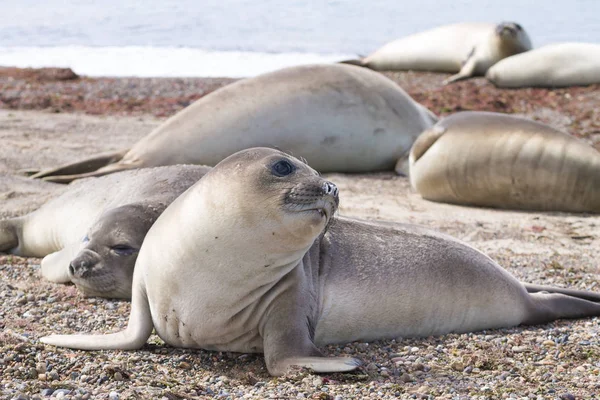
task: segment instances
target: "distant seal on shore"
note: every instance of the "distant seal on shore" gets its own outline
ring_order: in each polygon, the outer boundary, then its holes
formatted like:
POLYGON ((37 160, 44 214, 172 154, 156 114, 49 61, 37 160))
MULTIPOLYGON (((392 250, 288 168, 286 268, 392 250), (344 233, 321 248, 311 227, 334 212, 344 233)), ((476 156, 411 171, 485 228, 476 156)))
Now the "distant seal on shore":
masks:
POLYGON ((547 322, 559 318, 575 318, 600 315, 600 293, 553 288, 522 284, 487 256, 456 239, 421 227, 403 224, 362 222, 345 218, 331 219, 338 206, 338 188, 298 159, 273 149, 255 148, 236 153, 223 161, 166 209, 147 234, 135 267, 131 313, 126 330, 110 335, 67 335, 42 337, 43 343, 82 349, 136 349, 142 347, 154 329, 165 342, 173 346, 235 352, 264 352, 267 368, 272 375, 283 375, 291 365, 311 368, 317 372, 341 372, 355 369, 361 362, 352 357, 323 357, 316 346, 350 341, 443 334, 547 322))
POLYGON ((102 175, 126 169, 183 163, 213 165, 237 151, 254 146, 276 147, 305 159, 320 172, 366 172, 392 169, 399 158, 407 155, 411 145, 419 134, 437 121, 436 116, 416 102, 391 80, 377 73, 354 66, 335 64, 291 67, 233 83, 205 96, 169 119, 144 138, 139 141, 126 153, 108 153, 58 168, 38 173, 34 177, 57 182, 67 182, 81 177, 102 175))
POLYGON ((458 73, 443 81, 449 83, 478 75, 483 76, 490 66, 502 59, 531 49, 531 42, 526 32, 519 24, 512 22, 504 22, 499 24, 483 23, 461 23, 446 25, 407 36, 403 38, 390 42, 362 60, 357 61, 351 60, 345 62, 358 65, 377 70, 414 70, 458 73))
POLYGON ((580 140, 546 125, 525 118, 490 112, 460 112, 443 119, 420 136, 411 150, 409 161, 411 184, 423 198, 433 201, 503 208, 547 211, 600 212, 600 152, 580 140))
POLYGON ((0 251, 28 257, 44 257, 41 263, 42 276, 50 281, 62 283, 72 281, 84 295, 117 298, 129 298, 131 294, 131 281, 136 258, 146 233, 159 215, 176 197, 201 178, 211 168, 200 166, 179 165, 174 166, 127 171, 107 177, 87 180, 76 184, 59 197, 48 202, 36 211, 21 217, 0 221, 0 251))
POLYGON ((562 87, 600 83, 600 44, 584 43, 561 43, 547 45, 533 50, 529 52, 509 57, 494 65, 486 74, 486 78, 499 87, 515 88, 522 87, 562 87))

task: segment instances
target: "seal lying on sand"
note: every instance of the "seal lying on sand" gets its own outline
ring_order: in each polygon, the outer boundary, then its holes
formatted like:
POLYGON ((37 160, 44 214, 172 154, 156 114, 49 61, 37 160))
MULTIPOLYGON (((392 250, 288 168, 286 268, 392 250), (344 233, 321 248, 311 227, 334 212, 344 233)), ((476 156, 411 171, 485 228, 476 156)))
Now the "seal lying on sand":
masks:
POLYGON ((515 88, 520 87, 560 87, 600 83, 600 44, 584 43, 561 43, 547 45, 523 54, 516 55, 503 60, 487 71, 486 78, 499 87, 515 88))
POLYGON ((44 257, 41 264, 42 275, 50 281, 62 283, 72 281, 84 295, 118 298, 129 298, 131 294, 131 285, 133 270, 139 249, 147 232, 163 210, 178 196, 203 176, 211 168, 202 166, 174 166, 127 171, 107 177, 87 180, 75 185, 59 197, 48 202, 35 212, 21 217, 0 221, 0 250, 21 256, 44 257))
POLYGON ((478 75, 485 75, 486 71, 499 60, 531 49, 531 42, 526 32, 519 24, 511 22, 504 22, 499 24, 481 23, 462 23, 447 25, 421 32, 390 42, 362 60, 349 60, 343 62, 362 66, 376 70, 415 70, 457 73, 443 82, 448 83, 478 75))
POLYGON ((433 114, 417 103, 392 81, 377 73, 353 66, 336 64, 292 67, 230 84, 202 98, 169 119, 125 153, 109 153, 55 169, 37 173, 34 177, 59 182, 67 182, 80 177, 102 175, 126 169, 183 163, 213 165, 237 151, 254 146, 273 146, 305 158, 320 172, 363 172, 383 170, 392 170, 399 157, 407 156, 410 147, 418 135, 438 120, 433 114))
POLYGON ((264 352, 267 368, 272 375, 282 375, 292 365, 309 367, 318 372, 353 371, 361 362, 351 357, 323 357, 316 346, 349 341, 443 334, 547 322, 559 318, 575 318, 600 315, 600 293, 524 285, 482 253, 451 237, 420 227, 402 224, 376 224, 341 218, 330 224, 338 203, 338 189, 301 161, 273 149, 256 148, 236 153, 220 163, 200 181, 170 205, 151 228, 142 246, 135 268, 130 319, 125 331, 109 335, 48 336, 40 340, 45 343, 81 349, 136 349, 142 347, 154 329, 164 341, 172 346, 234 352, 264 352), (554 293, 527 293, 546 290, 554 293))
POLYGON ((409 161, 411 184, 425 199, 442 202, 504 208, 549 211, 600 212, 600 153, 586 143, 546 125, 525 118, 490 112, 460 112, 445 118, 420 136, 411 150, 409 161))

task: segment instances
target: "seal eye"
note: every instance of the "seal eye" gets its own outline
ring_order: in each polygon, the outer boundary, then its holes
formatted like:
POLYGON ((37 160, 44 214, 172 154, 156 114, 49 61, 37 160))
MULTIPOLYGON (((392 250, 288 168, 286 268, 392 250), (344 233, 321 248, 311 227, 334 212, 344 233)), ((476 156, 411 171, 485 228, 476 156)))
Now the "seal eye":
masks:
POLYGON ((285 160, 281 160, 274 164, 271 169, 273 174, 280 177, 286 176, 292 173, 295 169, 294 165, 289 162, 290 161, 285 160))
POLYGON ((515 25, 516 29, 522 31, 523 29, 521 25, 517 23, 515 23, 515 25))
POLYGON ((125 256, 132 255, 136 250, 133 248, 127 245, 116 245, 112 247, 111 246, 111 250, 115 252, 117 254, 121 256, 125 256))
POLYGON ((89 238, 87 235, 83 238, 82 243, 86 243, 89 242, 89 238))

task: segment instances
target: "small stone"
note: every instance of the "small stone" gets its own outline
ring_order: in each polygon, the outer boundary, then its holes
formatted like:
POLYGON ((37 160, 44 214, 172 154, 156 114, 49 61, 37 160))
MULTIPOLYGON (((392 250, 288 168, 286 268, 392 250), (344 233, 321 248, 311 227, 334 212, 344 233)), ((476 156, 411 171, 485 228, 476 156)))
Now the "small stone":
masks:
POLYGON ((45 388, 39 393, 43 396, 51 396, 54 392, 54 390, 50 388, 45 388))
POLYGON ((188 363, 184 361, 179 364, 179 368, 186 370, 188 370, 192 368, 192 366, 188 363))
POLYGON ((30 397, 24 394, 17 394, 17 396, 13 397, 12 400, 30 400, 30 397))
POLYGON ((512 349, 513 352, 516 353, 521 353, 525 352, 528 348, 527 346, 513 346, 512 349))
POLYGON ((47 376, 48 380, 58 380, 59 378, 59 374, 55 371, 51 371, 47 376))
POLYGON ((410 353, 415 353, 419 351, 419 348, 417 347, 411 347, 409 350, 410 353))
POLYGON ((118 392, 114 391, 111 391, 109 394, 109 400, 119 400, 120 397, 118 392))
POLYGON ((46 381, 47 379, 47 378, 46 374, 38 374, 38 380, 42 381, 46 381))
POLYGON ((407 383, 412 381, 413 379, 409 374, 405 373, 403 373, 399 378, 401 381, 407 383))
POLYGON ((473 371, 473 367, 469 365, 470 366, 468 366, 465 368, 464 368, 463 372, 469 374, 473 371))
POLYGON ((563 393, 565 394, 561 394, 559 398, 561 399, 559 400, 574 400, 576 399, 575 396, 570 393, 563 393))
POLYGON ((465 368, 464 364, 461 362, 455 361, 457 362, 453 362, 450 366, 453 370, 458 371, 463 371, 465 368))
POLYGON ((378 369, 375 363, 369 363, 366 367, 367 370, 370 371, 376 371, 378 369))
POLYGON ((123 381, 123 375, 119 372, 118 371, 116 372, 115 373, 113 377, 115 381, 123 381))
POLYGON ((556 346, 556 343, 554 341, 550 340, 545 340, 542 344, 543 346, 548 347, 552 347, 556 346))
POLYGON ((385 377, 389 377, 390 375, 389 371, 386 369, 381 368, 383 369, 381 370, 380 375, 385 377))
POLYGON ((323 385, 323 381, 324 382, 322 378, 319 377, 315 378, 312 382, 313 386, 319 386, 323 385))

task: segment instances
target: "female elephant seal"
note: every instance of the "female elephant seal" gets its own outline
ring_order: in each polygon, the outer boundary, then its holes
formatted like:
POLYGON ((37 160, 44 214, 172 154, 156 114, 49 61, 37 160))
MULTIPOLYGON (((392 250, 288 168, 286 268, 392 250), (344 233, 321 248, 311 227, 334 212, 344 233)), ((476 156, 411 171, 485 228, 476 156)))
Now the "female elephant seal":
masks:
POLYGON ((53 170, 45 171, 34 176, 57 182, 66 182, 80 177, 101 175, 125 169, 184 163, 214 165, 226 157, 242 149, 258 146, 276 147, 307 159, 320 172, 363 172, 392 169, 399 157, 407 156, 411 145, 420 133, 438 120, 433 114, 417 103, 392 81, 377 73, 353 66, 337 64, 293 67, 236 82, 207 95, 169 119, 136 144, 125 154, 106 154, 53 170), (107 166, 97 169, 103 162, 107 166))
POLYGON ((409 161, 411 185, 426 199, 434 201, 504 208, 549 211, 600 212, 600 153, 590 146, 571 136, 543 124, 519 117, 489 112, 463 112, 446 117, 419 137, 411 150, 409 161))
POLYGON ((0 221, 0 251, 23 256, 44 257, 41 264, 42 275, 50 281, 62 283, 72 281, 84 295, 117 298, 129 298, 131 294, 131 285, 133 270, 139 249, 147 232, 163 210, 180 194, 202 177, 211 168, 200 166, 185 166, 181 165, 121 172, 112 176, 87 180, 75 185, 59 197, 46 203, 38 210, 22 217, 0 221))
POLYGON ((142 347, 154 329, 167 344, 180 347, 239 352, 264 352, 267 368, 272 375, 281 375, 292 365, 308 367, 318 372, 353 371, 361 362, 351 357, 323 357, 316 346, 349 341, 442 334, 547 322, 559 318, 573 318, 600 315, 600 293, 523 285, 484 254, 453 238, 416 226, 400 224, 374 224, 342 218, 330 225, 338 203, 338 189, 301 161, 276 150, 257 148, 236 153, 219 164, 200 181, 171 204, 149 231, 139 255, 134 274, 131 315, 126 330, 110 335, 70 335, 42 337, 44 343, 82 349, 136 349, 142 347), (527 293, 543 290, 556 293, 527 293))
POLYGON ((499 87, 515 88, 522 87, 560 87, 600 83, 600 44, 584 43, 561 43, 547 45, 523 54, 516 55, 503 60, 487 71, 486 78, 499 87))
POLYGON ((489 67, 502 59, 531 49, 531 42, 526 32, 519 24, 511 22, 504 22, 499 24, 483 23, 461 23, 443 26, 415 34, 396 40, 385 45, 361 61, 345 61, 376 70, 419 70, 458 73, 443 81, 449 83, 477 75, 484 76, 489 67))

